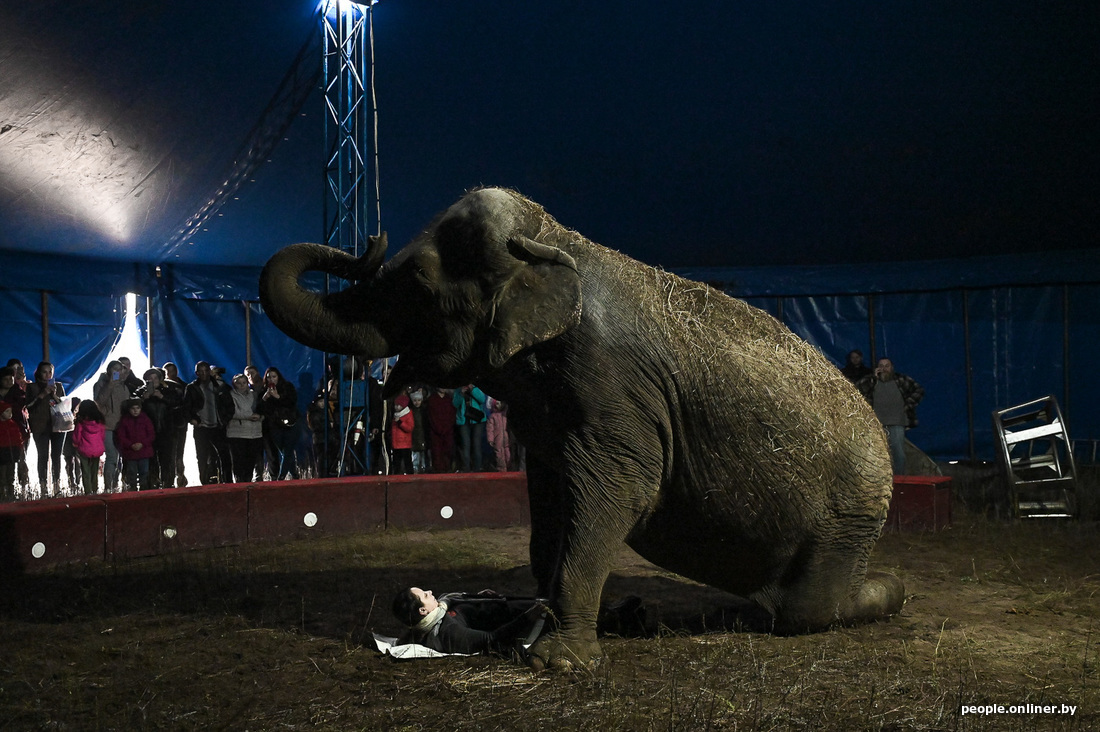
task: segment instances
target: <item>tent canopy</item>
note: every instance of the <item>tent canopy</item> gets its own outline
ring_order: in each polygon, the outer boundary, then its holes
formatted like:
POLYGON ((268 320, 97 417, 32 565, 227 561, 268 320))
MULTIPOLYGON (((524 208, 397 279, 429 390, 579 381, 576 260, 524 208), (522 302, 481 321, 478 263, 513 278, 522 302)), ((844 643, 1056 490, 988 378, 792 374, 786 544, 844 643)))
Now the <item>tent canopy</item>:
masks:
MULTIPOLYGON (((1015 0, 1000 4, 846 5, 825 2, 727 3, 707 1, 526 4, 495 0, 461 3, 385 0, 373 7, 383 222, 395 243, 403 242, 466 189, 482 184, 514 187, 595 240, 664 268, 909 260, 1089 248, 1098 227, 1096 122, 1100 108, 1100 5, 1082 1, 1052 7, 1015 0)), ((291 67, 320 68, 320 53, 297 54, 320 34, 315 0, 171 3, 50 1, 4 4, 0 17, 0 247, 139 262, 256 265, 285 243, 320 238, 323 156, 322 101, 316 92, 288 113, 290 124, 243 187, 190 237, 175 236, 224 183, 291 67)))

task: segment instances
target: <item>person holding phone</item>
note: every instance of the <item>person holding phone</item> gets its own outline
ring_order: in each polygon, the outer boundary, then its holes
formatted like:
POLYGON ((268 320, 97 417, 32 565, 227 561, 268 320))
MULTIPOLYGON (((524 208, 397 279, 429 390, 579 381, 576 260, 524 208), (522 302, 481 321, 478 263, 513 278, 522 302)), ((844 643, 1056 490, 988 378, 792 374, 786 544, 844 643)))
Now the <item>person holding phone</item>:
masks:
POLYGON ((857 381, 856 386, 872 406, 876 416, 885 429, 887 434, 894 475, 906 475, 906 457, 905 452, 906 430, 917 426, 916 408, 924 395, 924 388, 911 377, 896 371, 892 359, 880 357, 873 372, 857 381))
POLYGON ((28 415, 28 424, 38 456, 37 464, 40 496, 44 498, 48 495, 57 496, 60 485, 61 459, 68 432, 54 432, 53 427, 53 409, 65 396, 64 386, 54 379, 54 364, 42 360, 34 372, 34 381, 28 384, 26 392, 27 396, 26 407, 28 415), (52 482, 47 482, 48 475, 52 478, 52 482), (48 473, 47 464, 52 468, 48 473))
POLYGON ((283 378, 282 373, 273 365, 265 371, 259 412, 264 416, 268 431, 273 466, 272 464, 272 479, 297 478, 296 448, 299 434, 298 420, 300 415, 297 404, 297 396, 295 387, 283 378))

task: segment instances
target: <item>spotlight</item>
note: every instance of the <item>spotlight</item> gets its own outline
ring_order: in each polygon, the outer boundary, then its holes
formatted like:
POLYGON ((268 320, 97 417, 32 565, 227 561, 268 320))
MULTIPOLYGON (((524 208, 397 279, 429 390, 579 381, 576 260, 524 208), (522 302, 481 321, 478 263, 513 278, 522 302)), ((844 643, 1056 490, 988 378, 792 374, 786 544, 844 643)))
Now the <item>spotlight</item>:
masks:
POLYGON ((357 11, 361 12, 377 3, 380 0, 368 0, 364 2, 353 0, 320 0, 319 6, 322 8, 326 16, 336 14, 345 14, 352 11, 357 11))

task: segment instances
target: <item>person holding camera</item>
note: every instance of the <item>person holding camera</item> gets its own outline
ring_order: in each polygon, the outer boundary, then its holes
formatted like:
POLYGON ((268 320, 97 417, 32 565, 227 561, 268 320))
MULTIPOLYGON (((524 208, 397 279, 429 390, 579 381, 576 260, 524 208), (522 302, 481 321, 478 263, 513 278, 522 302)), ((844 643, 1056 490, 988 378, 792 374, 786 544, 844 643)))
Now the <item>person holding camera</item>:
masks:
POLYGON ((144 384, 134 395, 142 400, 144 412, 152 422, 156 436, 153 455, 150 466, 150 483, 152 488, 171 488, 175 486, 176 466, 176 444, 183 392, 166 385, 166 372, 156 367, 146 370, 143 376, 144 384))
POLYGON ((904 475, 906 470, 905 445, 905 430, 917 426, 916 408, 924 395, 924 389, 912 378, 896 371, 890 358, 880 358, 873 372, 858 381, 855 385, 872 406, 878 419, 886 429, 894 475, 904 475))
POLYGON ((191 425, 198 467, 200 484, 207 485, 231 480, 231 461, 226 431, 226 426, 232 411, 227 411, 224 397, 218 398, 229 389, 222 380, 218 378, 209 362, 199 360, 195 366, 195 379, 186 385, 183 402, 185 415, 191 425))

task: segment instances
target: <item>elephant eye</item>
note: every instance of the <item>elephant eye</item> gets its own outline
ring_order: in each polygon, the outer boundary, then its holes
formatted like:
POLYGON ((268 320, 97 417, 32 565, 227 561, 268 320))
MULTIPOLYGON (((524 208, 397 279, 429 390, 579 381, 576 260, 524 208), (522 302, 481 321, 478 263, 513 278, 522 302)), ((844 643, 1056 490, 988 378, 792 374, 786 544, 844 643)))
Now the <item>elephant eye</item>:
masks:
POLYGON ((411 269, 411 273, 416 283, 417 283, 428 288, 434 288, 435 284, 432 278, 426 269, 419 265, 414 265, 411 269))

